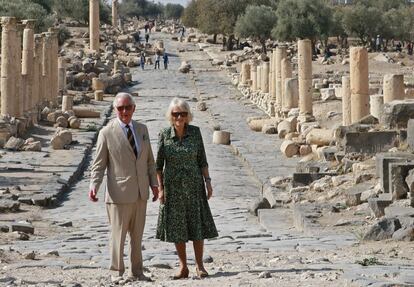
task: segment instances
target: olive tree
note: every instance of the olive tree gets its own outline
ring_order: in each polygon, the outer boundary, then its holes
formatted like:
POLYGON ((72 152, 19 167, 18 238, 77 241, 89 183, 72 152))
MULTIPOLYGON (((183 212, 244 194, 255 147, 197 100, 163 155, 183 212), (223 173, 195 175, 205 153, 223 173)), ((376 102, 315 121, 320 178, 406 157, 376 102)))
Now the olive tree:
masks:
POLYGON ((291 41, 298 39, 296 38, 305 39, 311 39, 313 46, 319 38, 327 40, 330 33, 330 28, 332 25, 332 9, 322 0, 288 0, 280 2, 276 11, 277 19, 277 23, 272 32, 273 37, 276 39, 291 41))
POLYGON ((266 46, 265 44, 267 39, 270 38, 272 29, 276 23, 277 19, 274 11, 265 6, 248 6, 245 13, 241 16, 238 19, 235 26, 235 30, 236 34, 240 36, 245 38, 250 37, 260 42, 262 46, 263 52, 266 53, 266 46))

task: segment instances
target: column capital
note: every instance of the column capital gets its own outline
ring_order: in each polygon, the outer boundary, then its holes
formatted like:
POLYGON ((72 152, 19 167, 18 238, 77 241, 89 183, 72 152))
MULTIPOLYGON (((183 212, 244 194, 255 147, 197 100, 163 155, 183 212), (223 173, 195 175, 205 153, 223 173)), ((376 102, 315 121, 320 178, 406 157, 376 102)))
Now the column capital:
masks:
POLYGON ((36 21, 35 19, 25 19, 27 20, 22 20, 22 24, 25 25, 25 29, 34 29, 34 28, 36 21))
POLYGON ((1 24, 3 29, 6 29, 15 28, 17 23, 17 19, 14 17, 1 17, 1 24))

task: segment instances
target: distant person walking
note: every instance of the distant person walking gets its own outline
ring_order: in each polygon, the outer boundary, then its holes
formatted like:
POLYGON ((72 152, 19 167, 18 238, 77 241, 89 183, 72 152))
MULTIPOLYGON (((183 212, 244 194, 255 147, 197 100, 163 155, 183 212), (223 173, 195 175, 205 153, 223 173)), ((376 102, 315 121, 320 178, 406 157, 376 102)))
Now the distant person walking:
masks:
POLYGON ((160 62, 161 56, 159 51, 157 51, 155 55, 155 58, 154 69, 158 69, 156 68, 160 69, 160 62))
POLYGON ((168 64, 169 62, 168 55, 165 51, 163 57, 164 69, 168 69, 168 64))
POLYGON ((140 65, 142 70, 144 70, 146 58, 145 60, 145 53, 143 52, 141 52, 140 61, 140 65))
POLYGON ((145 40, 147 44, 149 41, 149 34, 148 31, 145 35, 145 40))
POLYGON ((184 37, 185 33, 185 28, 186 27, 182 26, 181 33, 181 37, 184 37))

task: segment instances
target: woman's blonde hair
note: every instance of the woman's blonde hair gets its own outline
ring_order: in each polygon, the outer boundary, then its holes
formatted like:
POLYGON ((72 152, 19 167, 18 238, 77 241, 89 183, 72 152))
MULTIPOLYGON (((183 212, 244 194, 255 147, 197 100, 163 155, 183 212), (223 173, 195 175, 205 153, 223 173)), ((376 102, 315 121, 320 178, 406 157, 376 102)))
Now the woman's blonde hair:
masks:
POLYGON ((166 113, 166 117, 170 123, 172 125, 173 125, 173 121, 172 114, 171 114, 174 108, 177 108, 184 112, 188 112, 188 117, 187 115, 186 122, 187 124, 191 122, 193 119, 193 115, 192 113, 189 105, 185 100, 175 97, 171 102, 168 108, 166 113))

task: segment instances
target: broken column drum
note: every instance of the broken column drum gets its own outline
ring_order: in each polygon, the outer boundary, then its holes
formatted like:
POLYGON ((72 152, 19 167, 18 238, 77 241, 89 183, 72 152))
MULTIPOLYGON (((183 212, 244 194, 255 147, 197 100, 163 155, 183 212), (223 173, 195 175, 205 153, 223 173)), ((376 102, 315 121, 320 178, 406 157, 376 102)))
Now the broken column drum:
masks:
POLYGON ((375 118, 380 119, 383 110, 384 102, 384 96, 382 95, 371 95, 370 98, 370 114, 375 117, 375 118))
POLYGON ((294 78, 286 78, 284 82, 285 108, 288 110, 299 107, 298 106, 299 98, 299 86, 298 79, 294 78))
POLYGON ((23 107, 24 111, 30 111, 34 106, 33 96, 34 92, 33 88, 34 82, 35 65, 34 64, 34 28, 35 20, 24 20, 23 23, 25 26, 23 33, 23 40, 22 63, 22 76, 24 77, 23 98, 23 107))
POLYGON ((384 103, 386 103, 390 102, 394 100, 403 100, 405 96, 404 81, 404 75, 386 74, 384 77, 383 83, 383 87, 384 103))

